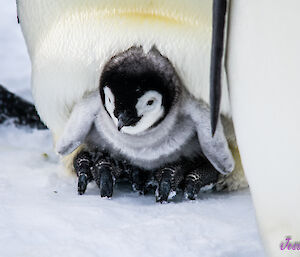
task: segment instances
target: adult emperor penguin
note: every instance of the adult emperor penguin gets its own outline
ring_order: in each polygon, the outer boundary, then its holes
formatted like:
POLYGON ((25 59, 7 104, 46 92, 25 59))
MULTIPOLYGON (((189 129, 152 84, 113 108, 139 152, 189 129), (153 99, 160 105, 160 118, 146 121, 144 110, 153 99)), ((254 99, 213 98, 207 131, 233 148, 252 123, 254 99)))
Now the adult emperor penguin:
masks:
POLYGON ((211 68, 211 104, 212 128, 217 124, 221 92, 222 63, 226 63, 226 67, 229 85, 233 120, 238 144, 243 164, 249 183, 264 244, 269 256, 300 256, 299 249, 295 243, 300 241, 300 219, 299 210, 300 188, 299 184, 300 174, 299 168, 300 120, 299 112, 300 108, 299 94, 300 90, 299 64, 300 54, 300 35, 299 31, 300 19, 299 13, 300 7, 300 2, 296 0, 283 1, 275 0, 231 0, 230 3, 224 0, 214 0, 214 33, 211 68))

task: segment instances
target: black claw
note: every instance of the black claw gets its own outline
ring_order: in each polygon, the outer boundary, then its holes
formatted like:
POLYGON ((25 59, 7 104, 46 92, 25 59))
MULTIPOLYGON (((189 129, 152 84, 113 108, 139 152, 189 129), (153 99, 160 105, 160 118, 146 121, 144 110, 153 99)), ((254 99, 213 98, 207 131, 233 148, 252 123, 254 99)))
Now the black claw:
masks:
POLYGON ((93 170, 92 171, 93 176, 95 181, 99 188, 101 197, 108 197, 108 198, 112 197, 113 191, 113 183, 114 185, 113 175, 115 171, 114 166, 113 160, 104 152, 99 152, 98 155, 96 162, 95 160, 95 165, 93 170))
POLYGON ((202 164, 198 167, 197 167, 187 174, 184 185, 185 187, 185 194, 188 199, 193 200, 197 197, 197 195, 202 187, 212 184, 216 183, 218 179, 218 171, 216 171, 214 167, 208 162, 202 164))
POLYGON ((158 194, 159 192, 158 201, 163 202, 167 202, 168 200, 169 195, 171 191, 171 180, 167 178, 163 178, 159 185, 158 194))
POLYGON ((108 198, 112 197, 113 191, 113 179, 112 174, 111 167, 104 165, 106 166, 101 166, 98 171, 98 175, 99 179, 97 184, 98 184, 100 191, 101 198, 102 197, 108 197, 108 198))
POLYGON ((135 191, 139 191, 140 193, 144 193, 145 189, 145 186, 147 178, 145 172, 137 168, 133 167, 131 173, 131 177, 132 189, 135 191))
POLYGON ((91 155, 87 152, 80 152, 74 160, 74 168, 77 174, 78 178, 78 193, 79 195, 83 195, 85 192, 88 184, 92 179, 91 168, 93 164, 91 155))
POLYGON ((196 196, 199 191, 196 186, 195 183, 189 182, 188 182, 186 186, 185 191, 186 195, 189 200, 195 200, 196 196))
POLYGON ((195 199, 200 190, 201 185, 203 184, 202 181, 201 171, 200 169, 196 169, 188 174, 186 178, 185 185, 185 195, 188 199, 192 200, 196 200, 195 199))
POLYGON ((87 187, 88 181, 87 176, 84 174, 83 174, 79 176, 78 181, 78 193, 79 195, 83 195, 85 192, 87 187))
POLYGON ((182 182, 184 178, 184 174, 182 165, 178 165, 173 165, 163 169, 157 172, 156 177, 156 178, 158 182, 157 197, 156 198, 157 202, 167 202, 169 199, 172 192, 175 194, 171 197, 174 197, 179 186, 181 182, 182 182))
POLYGON ((154 193, 155 192, 157 188, 157 184, 155 182, 154 178, 149 179, 145 184, 145 188, 144 186, 143 193, 141 194, 146 195, 152 193, 154 193))
POLYGON ((175 171, 174 169, 166 168, 162 170, 161 170, 159 174, 158 174, 160 177, 158 187, 156 202, 167 202, 172 188, 172 183, 174 180, 175 171))

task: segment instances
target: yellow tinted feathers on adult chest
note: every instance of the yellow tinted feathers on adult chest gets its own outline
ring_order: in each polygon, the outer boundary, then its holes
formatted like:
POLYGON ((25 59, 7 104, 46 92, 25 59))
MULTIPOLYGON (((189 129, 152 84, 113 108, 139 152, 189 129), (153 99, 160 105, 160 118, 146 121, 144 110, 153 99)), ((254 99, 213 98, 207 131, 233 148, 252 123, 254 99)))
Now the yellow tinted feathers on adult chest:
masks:
POLYGON ((209 73, 211 34, 211 16, 212 0, 169 0, 157 1, 139 0, 125 1, 117 0, 113 1, 77 0, 57 0, 53 1, 39 0, 28 0, 19 2, 19 12, 21 24, 27 43, 32 63, 32 81, 33 93, 39 114, 48 126, 56 135, 60 135, 74 105, 88 92, 94 91, 98 86, 100 75, 105 64, 112 56, 133 46, 142 46, 146 53, 154 44, 163 55, 168 57, 176 69, 183 82, 184 86, 195 96, 208 102, 209 94, 209 73))

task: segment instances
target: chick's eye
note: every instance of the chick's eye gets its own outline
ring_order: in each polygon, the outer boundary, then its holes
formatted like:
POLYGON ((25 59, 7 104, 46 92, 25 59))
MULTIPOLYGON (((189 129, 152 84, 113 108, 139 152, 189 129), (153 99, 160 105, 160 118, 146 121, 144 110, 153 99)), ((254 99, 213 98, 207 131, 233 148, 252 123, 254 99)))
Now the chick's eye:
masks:
POLYGON ((106 101, 110 103, 111 103, 111 98, 107 96, 106 97, 106 101))
POLYGON ((154 100, 149 100, 147 103, 148 106, 151 106, 154 102, 154 100))

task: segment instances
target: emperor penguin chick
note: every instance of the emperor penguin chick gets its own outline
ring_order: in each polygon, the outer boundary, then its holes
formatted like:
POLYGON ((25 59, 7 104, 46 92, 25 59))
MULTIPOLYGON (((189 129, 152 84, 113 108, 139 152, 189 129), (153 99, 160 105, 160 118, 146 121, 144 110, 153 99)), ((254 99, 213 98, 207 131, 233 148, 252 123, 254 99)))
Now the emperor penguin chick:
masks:
MULTIPOLYGON (((63 134, 57 145, 57 152, 63 155, 70 154, 84 143, 89 151, 95 149, 108 153, 111 159, 125 160, 133 166, 149 172, 165 168, 181 161, 192 162, 200 158, 208 160, 215 170, 223 174, 230 173, 234 168, 234 160, 228 146, 221 123, 218 124, 214 137, 211 136, 210 115, 208 105, 194 98, 185 88, 171 63, 153 47, 149 52, 145 53, 142 47, 133 47, 128 50, 117 55, 108 61, 100 76, 99 90, 88 95, 74 107, 63 134)), ((183 178, 189 173, 183 172, 183 178)))

